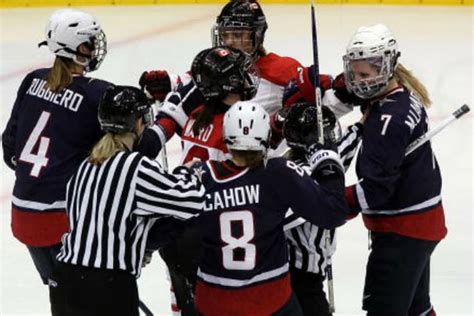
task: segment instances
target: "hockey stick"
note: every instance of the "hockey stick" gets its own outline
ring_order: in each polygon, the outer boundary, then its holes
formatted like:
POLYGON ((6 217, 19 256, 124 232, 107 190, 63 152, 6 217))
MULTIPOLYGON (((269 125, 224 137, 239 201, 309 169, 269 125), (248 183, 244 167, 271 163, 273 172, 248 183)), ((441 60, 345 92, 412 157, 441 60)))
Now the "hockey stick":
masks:
POLYGON ((440 125, 424 134, 418 138, 408 145, 407 150, 406 148, 405 156, 407 156, 428 141, 442 130, 465 114, 471 110, 468 105, 464 104, 441 123, 440 125))
MULTIPOLYGON (((326 272, 328 284, 328 290, 329 306, 329 310, 331 313, 335 313, 335 309, 334 288, 333 279, 332 264, 332 260, 331 255, 327 255, 326 260, 326 272)), ((329 251, 330 241, 330 232, 328 231, 326 232, 325 241, 325 246, 327 251, 329 251)))
POLYGON ((165 143, 163 145, 162 143, 161 155, 163 168, 167 173, 168 171, 168 161, 166 147, 166 143, 165 143))
MULTIPOLYGON (((321 93, 319 73, 319 65, 318 46, 317 42, 316 19, 315 11, 314 0, 311 0, 312 43, 313 53, 314 78, 315 96, 316 113, 318 132, 318 143, 324 146, 324 136, 323 123, 322 106, 321 93)), ((331 255, 326 258, 327 263, 326 268, 328 286, 329 308, 331 313, 335 313, 334 286, 333 279, 332 266, 331 255)), ((329 233, 326 237, 326 247, 329 247, 329 233)))
POLYGON ((314 0, 311 0, 311 10, 312 32, 312 42, 313 54, 314 76, 315 98, 318 132, 318 144, 324 145, 323 123, 322 108, 321 94, 319 72, 319 68, 318 47, 317 42, 316 21, 314 4, 314 0))
POLYGON ((139 309, 143 311, 145 315, 146 316, 154 316, 154 315, 151 310, 147 307, 143 301, 139 300, 139 309))

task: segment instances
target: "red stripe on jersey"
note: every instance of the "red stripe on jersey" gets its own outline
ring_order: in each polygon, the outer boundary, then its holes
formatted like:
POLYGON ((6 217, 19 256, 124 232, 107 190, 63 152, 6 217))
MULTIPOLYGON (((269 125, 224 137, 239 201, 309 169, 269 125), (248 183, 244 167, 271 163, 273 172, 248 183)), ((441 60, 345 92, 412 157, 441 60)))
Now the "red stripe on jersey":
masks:
POLYGON ((274 53, 270 53, 258 59, 256 65, 260 72, 260 76, 264 79, 269 81, 277 85, 286 86, 289 81, 290 80, 298 77, 299 75, 298 69, 303 70, 302 66, 299 62, 292 58, 288 57, 282 57, 274 53))
POLYGON ((171 304, 171 310, 174 312, 179 312, 181 311, 179 307, 175 304, 171 304))
POLYGON ((356 197, 355 190, 355 185, 351 185, 353 186, 347 187, 345 189, 345 198, 349 208, 354 209, 359 208, 356 197))
POLYGON ((266 283, 244 288, 231 289, 225 288, 215 287, 201 281, 197 281, 195 301, 198 311, 206 316, 223 316, 221 315, 232 316, 248 315, 257 316, 268 316, 280 309, 289 299, 292 293, 289 274, 288 273, 283 277, 266 283))
POLYGON ((166 139, 169 140, 177 131, 177 124, 175 120, 169 117, 160 117, 157 121, 158 124, 162 127, 164 132, 165 132, 166 139))
POLYGON ((447 233, 447 229, 445 225, 445 220, 443 207, 441 203, 432 209, 418 213, 387 217, 363 215, 363 218, 365 225, 369 230, 377 232, 391 232, 417 239, 434 241, 438 241, 444 238, 447 233))
POLYGON ((22 211, 12 206, 12 231, 14 236, 21 242, 29 246, 40 247, 50 246, 60 243, 62 235, 69 231, 68 219, 65 211, 36 212, 22 211))

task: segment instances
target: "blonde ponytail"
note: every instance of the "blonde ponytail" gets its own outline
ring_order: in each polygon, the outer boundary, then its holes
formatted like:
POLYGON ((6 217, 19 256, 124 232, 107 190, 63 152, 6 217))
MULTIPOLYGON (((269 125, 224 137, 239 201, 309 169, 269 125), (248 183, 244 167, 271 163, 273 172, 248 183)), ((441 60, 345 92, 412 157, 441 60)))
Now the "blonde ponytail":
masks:
POLYGON ((398 65, 395 71, 394 76, 397 82, 401 84, 417 95, 425 106, 427 108, 431 107, 432 102, 430 98, 427 90, 425 86, 407 69, 401 64, 398 65))
POLYGON ((74 64, 72 60, 64 59, 66 58, 56 57, 54 63, 54 64, 47 77, 46 87, 50 89, 52 92, 57 93, 61 91, 65 88, 71 83, 73 78, 72 73, 70 69, 71 65, 74 64))
POLYGON ((117 134, 107 133, 97 142, 93 148, 89 158, 89 162, 94 165, 100 165, 106 160, 114 155, 118 152, 127 150, 123 140, 126 138, 131 137, 127 134, 117 134))

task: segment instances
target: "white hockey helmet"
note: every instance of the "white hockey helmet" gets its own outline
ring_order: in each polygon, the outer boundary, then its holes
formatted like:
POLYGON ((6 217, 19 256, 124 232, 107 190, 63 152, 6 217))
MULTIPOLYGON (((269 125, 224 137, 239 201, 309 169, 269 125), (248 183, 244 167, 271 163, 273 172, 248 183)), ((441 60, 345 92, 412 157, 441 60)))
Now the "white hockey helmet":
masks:
POLYGON ((345 78, 347 88, 359 97, 363 99, 368 99, 377 96, 387 86, 390 79, 392 78, 397 65, 399 54, 397 42, 392 32, 384 24, 377 24, 369 27, 364 26, 359 28, 353 36, 346 49, 346 53, 343 58, 345 78), (352 61, 366 60, 372 66, 378 70, 378 76, 360 80, 355 80, 352 68, 352 61))
POLYGON ((106 43, 106 37, 101 27, 95 18, 89 14, 78 10, 70 9, 62 9, 54 12, 47 23, 45 30, 45 34, 46 40, 38 46, 47 45, 55 55, 72 59, 76 63, 85 67, 88 72, 98 69, 104 58, 107 52, 106 43), (87 44, 91 51, 90 55, 79 52, 78 47, 82 44, 87 44), (85 61, 78 61, 77 56, 85 57, 85 61))
POLYGON ((268 148, 271 130, 270 125, 270 119, 268 113, 257 103, 250 101, 238 101, 225 113, 223 127, 224 125, 224 139, 229 149, 255 151, 264 151, 268 148))

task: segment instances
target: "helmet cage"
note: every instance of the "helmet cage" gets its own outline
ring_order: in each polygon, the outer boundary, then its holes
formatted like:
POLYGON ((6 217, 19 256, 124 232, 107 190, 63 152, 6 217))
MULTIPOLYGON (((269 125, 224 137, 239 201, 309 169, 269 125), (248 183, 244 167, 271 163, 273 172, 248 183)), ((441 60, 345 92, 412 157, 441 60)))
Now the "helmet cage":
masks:
POLYGON ((349 43, 346 53, 343 57, 345 78, 345 82, 348 89, 362 99, 368 99, 378 96, 387 86, 391 78, 393 78, 400 54, 398 50, 398 45, 396 40, 391 32, 385 25, 379 24, 371 26, 359 28, 349 43), (352 68, 353 61, 367 61, 372 68, 377 69, 378 73, 375 77, 360 80, 356 80, 352 68))
POLYGON ((220 45, 230 45, 224 41, 224 34, 227 32, 234 32, 251 31, 251 49, 245 53, 253 57, 256 57, 258 51, 263 44, 265 34, 267 27, 266 19, 260 4, 254 1, 244 0, 232 1, 225 5, 217 19, 214 27, 213 36, 217 36, 217 39, 212 41, 220 45))
POLYGON ((89 72, 98 69, 105 57, 107 52, 106 48, 107 44, 106 37, 99 24, 91 15, 77 10, 69 9, 63 9, 55 12, 50 18, 45 30, 46 40, 39 44, 38 46, 47 45, 52 53, 58 56, 71 59, 76 63, 85 67, 85 70, 89 72), (79 51, 79 46, 85 44, 90 51, 90 54, 85 54, 79 51))

